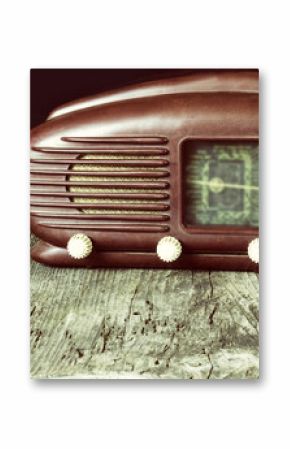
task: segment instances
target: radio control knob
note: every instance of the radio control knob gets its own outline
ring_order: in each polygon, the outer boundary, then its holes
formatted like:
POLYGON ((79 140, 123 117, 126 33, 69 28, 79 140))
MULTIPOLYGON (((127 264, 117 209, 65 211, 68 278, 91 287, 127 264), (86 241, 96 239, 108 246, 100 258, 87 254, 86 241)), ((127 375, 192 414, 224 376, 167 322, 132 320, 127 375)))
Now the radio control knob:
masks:
POLYGON ((77 234, 73 235, 69 240, 67 245, 67 249, 70 256, 75 259, 82 259, 87 257, 91 254, 93 246, 91 240, 87 235, 80 233, 77 234))
POLYGON ((259 263, 259 238, 256 238, 250 242, 248 246, 248 255, 251 260, 256 263, 259 263))
POLYGON ((166 236, 159 240, 158 244, 157 245, 157 254, 160 259, 165 262, 172 262, 178 259, 180 256, 182 252, 182 247, 180 242, 174 237, 170 236, 166 236))

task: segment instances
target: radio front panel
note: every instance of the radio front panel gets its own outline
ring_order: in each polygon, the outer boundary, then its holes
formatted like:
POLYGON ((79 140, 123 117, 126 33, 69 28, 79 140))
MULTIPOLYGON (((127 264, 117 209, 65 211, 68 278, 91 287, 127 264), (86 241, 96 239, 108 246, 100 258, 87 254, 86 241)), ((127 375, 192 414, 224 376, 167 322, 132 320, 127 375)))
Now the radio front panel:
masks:
MULTIPOLYGON (((110 102, 57 115, 33 130, 31 140, 31 216, 32 230, 41 240, 31 252, 35 260, 51 265, 74 267, 140 267, 245 270, 258 270, 258 265, 249 255, 249 245, 258 238, 259 196, 258 173, 258 91, 253 91, 253 78, 250 86, 238 84, 235 92, 235 71, 230 79, 227 72, 222 85, 231 85, 226 92, 208 91, 196 92, 192 81, 192 91, 176 93, 178 81, 172 94, 157 94, 150 97, 129 98, 121 102, 110 102)), ((239 82, 243 76, 237 71, 239 82)))

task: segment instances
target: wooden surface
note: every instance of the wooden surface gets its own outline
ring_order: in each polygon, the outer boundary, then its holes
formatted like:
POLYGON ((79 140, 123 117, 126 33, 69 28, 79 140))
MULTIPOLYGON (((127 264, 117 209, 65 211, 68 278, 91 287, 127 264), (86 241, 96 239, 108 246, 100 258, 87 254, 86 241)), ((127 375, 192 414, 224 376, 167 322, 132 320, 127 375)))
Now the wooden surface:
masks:
POLYGON ((31 267, 31 377, 36 378, 74 378, 185 379, 258 378, 258 275, 253 273, 180 271, 174 270, 114 270, 102 269, 96 270, 51 268, 32 262, 31 267))

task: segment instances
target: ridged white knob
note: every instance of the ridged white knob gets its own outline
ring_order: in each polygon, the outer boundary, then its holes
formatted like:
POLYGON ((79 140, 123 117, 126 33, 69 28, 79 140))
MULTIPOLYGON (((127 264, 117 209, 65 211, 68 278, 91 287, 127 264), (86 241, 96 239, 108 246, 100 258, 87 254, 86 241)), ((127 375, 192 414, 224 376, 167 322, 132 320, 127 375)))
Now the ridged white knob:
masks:
POLYGON ((250 242, 248 246, 248 255, 251 260, 256 263, 259 263, 259 238, 256 238, 250 242))
POLYGON ((182 247, 180 242, 176 238, 169 236, 165 236, 167 237, 164 237, 158 242, 157 247, 157 254, 160 259, 165 262, 172 262, 178 259, 180 256, 182 252, 182 247))
POLYGON ((68 241, 67 248, 68 252, 72 258, 77 259, 82 259, 87 257, 91 254, 93 246, 92 243, 91 239, 86 235, 81 233, 73 235, 68 241))

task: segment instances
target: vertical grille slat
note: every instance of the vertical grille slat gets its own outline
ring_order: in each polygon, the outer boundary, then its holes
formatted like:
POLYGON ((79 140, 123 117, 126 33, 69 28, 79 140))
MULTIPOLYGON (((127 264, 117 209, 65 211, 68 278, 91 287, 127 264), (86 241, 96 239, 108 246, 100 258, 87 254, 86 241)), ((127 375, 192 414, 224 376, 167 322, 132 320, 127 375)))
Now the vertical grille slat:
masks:
POLYGON ((160 190, 169 188, 169 183, 161 181, 141 183, 131 182, 122 182, 124 183, 116 182, 93 182, 87 181, 89 182, 81 181, 56 181, 39 179, 37 180, 31 180, 31 185, 36 186, 58 186, 56 187, 65 186, 74 186, 94 188, 105 189, 103 188, 111 189, 109 188, 115 189, 113 188, 124 189, 122 188, 131 189, 138 189, 143 190, 152 189, 156 189, 160 190))
MULTIPOLYGON (((140 160, 130 160, 118 158, 119 159, 97 159, 92 158, 93 159, 84 159, 79 164, 84 166, 88 165, 107 166, 111 167, 113 162, 115 167, 121 166, 122 167, 142 167, 147 168, 163 167, 168 165, 168 160, 159 160, 155 159, 147 160, 145 158, 140 160)), ((75 159, 47 159, 45 162, 46 164, 57 165, 67 164, 72 165, 76 163, 75 159)), ((43 164, 43 159, 31 159, 31 163, 38 163, 43 164)))
MULTIPOLYGON (((112 146, 107 147, 102 145, 103 146, 90 146, 90 154, 107 155, 145 156, 161 156, 168 155, 169 152, 167 148, 148 148, 144 149, 141 145, 138 149, 134 145, 134 149, 130 149, 122 147, 117 147, 115 146, 112 150, 112 146)), ((80 147, 48 147, 42 148, 34 147, 34 149, 43 153, 54 154, 58 155, 69 154, 86 154, 88 151, 88 149, 82 146, 80 147)))
MULTIPOLYGON (((123 224, 119 225, 109 224, 105 225, 95 224, 94 225, 90 224, 81 224, 75 223, 73 226, 74 229, 87 230, 95 230, 105 232, 103 231, 128 232, 166 232, 170 228, 166 225, 139 225, 133 224, 135 225, 125 225, 123 224)), ((40 222, 40 224, 47 227, 54 228, 71 229, 72 226, 68 223, 58 223, 40 222)))
MULTIPOLYGON (((169 221, 169 214, 151 215, 139 214, 130 215, 118 214, 112 215, 100 213, 97 217, 97 219, 103 221, 107 220, 120 221, 152 222, 160 222, 169 221)), ((67 213, 62 213, 50 212, 39 210, 31 211, 31 215, 44 218, 51 218, 71 220, 76 220, 74 219, 91 222, 96 220, 95 215, 85 214, 78 214, 66 212, 67 213)))
POLYGON ((90 202, 86 203, 70 202, 61 202, 39 201, 30 202, 32 206, 55 208, 61 208, 92 209, 108 210, 110 209, 115 210, 119 210, 126 211, 124 210, 133 211, 165 211, 169 209, 169 205, 165 204, 150 204, 146 203, 142 204, 122 203, 108 203, 90 202))
POLYGON ((85 197, 89 198, 98 199, 106 199, 109 195, 113 200, 118 199, 123 200, 127 199, 136 200, 142 200, 146 201, 161 200, 168 199, 169 195, 166 193, 126 193, 128 192, 122 193, 111 192, 109 193, 102 193, 96 192, 98 193, 86 192, 66 192, 48 191, 44 191, 32 190, 31 193, 32 196, 58 197, 81 198, 85 197))
MULTIPOLYGON (((72 170, 44 169, 31 168, 31 174, 66 176, 66 175, 85 176, 92 176, 92 171, 76 171, 72 170)), ((121 172, 122 177, 127 178, 162 178, 170 176, 168 171, 136 171, 133 172, 125 170, 121 172)), ((120 177, 120 172, 112 171, 98 171, 100 172, 95 172, 94 177, 120 177)), ((46 162, 42 161, 42 165, 46 162)))

